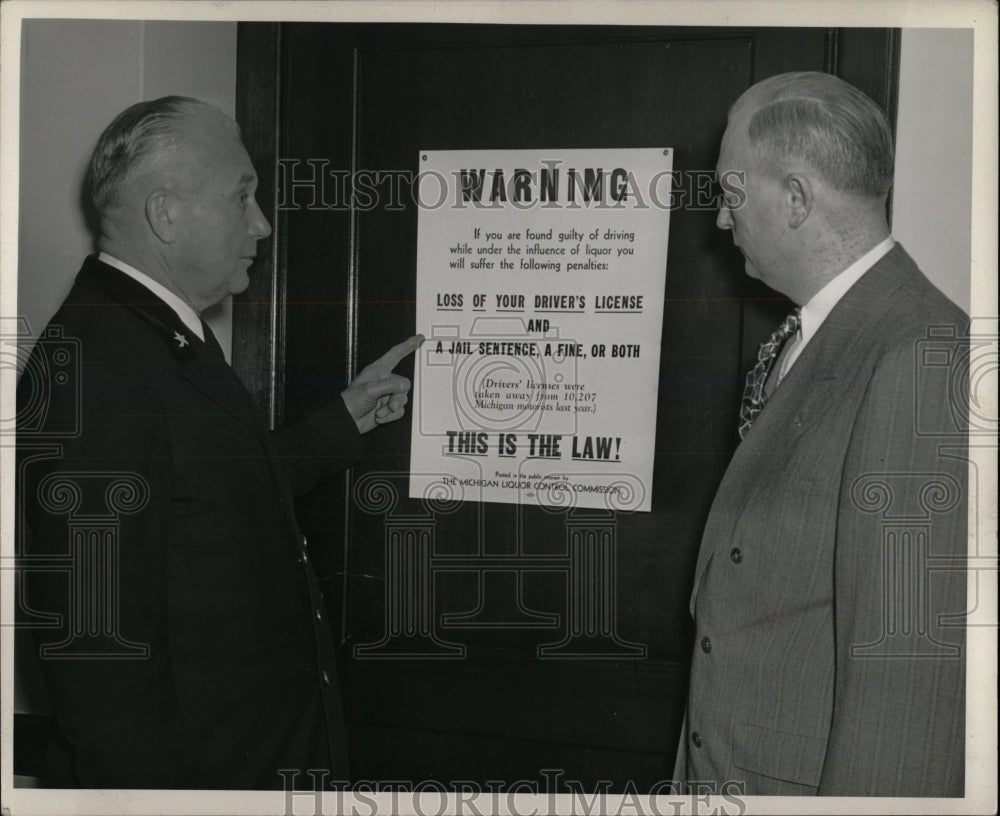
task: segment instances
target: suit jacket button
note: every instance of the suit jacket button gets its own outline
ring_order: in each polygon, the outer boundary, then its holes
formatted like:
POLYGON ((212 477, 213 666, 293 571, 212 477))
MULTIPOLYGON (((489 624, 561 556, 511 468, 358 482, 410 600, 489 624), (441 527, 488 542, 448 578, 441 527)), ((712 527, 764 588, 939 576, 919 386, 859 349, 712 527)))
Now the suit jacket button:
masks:
POLYGON ((710 653, 712 649, 712 643, 709 637, 702 637, 701 643, 701 647, 704 653, 710 653))
POLYGON ((322 681, 324 686, 330 686, 330 676, 325 668, 322 672, 322 681))
POLYGON ((733 548, 730 553, 730 557, 731 561, 735 564, 740 564, 743 558, 742 551, 738 548, 733 548))
POLYGON ((691 733, 691 738, 692 742, 696 747, 700 748, 702 745, 702 739, 699 733, 696 731, 691 733))
POLYGON ((315 609, 315 616, 318 623, 322 623, 323 618, 322 617, 322 613, 319 609, 315 609))
POLYGON ((308 541, 306 537, 303 534, 302 539, 302 544, 304 548, 308 545, 308 541))

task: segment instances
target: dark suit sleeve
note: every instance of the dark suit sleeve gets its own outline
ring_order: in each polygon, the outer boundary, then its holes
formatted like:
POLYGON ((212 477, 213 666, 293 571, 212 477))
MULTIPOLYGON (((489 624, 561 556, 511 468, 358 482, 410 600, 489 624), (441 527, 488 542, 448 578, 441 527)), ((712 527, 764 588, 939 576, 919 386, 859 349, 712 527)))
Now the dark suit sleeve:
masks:
POLYGON ((292 483, 294 494, 298 497, 310 491, 327 479, 348 468, 360 459, 363 451, 361 436, 342 399, 338 396, 333 402, 316 412, 280 428, 272 436, 277 452, 292 483))
MULTIPOLYGON (((57 615, 57 624, 34 630, 41 664, 51 699, 55 721, 69 748, 51 783, 55 786, 115 788, 185 788, 195 771, 175 686, 167 619, 170 602, 166 589, 169 566, 166 545, 170 496, 170 454, 159 418, 143 387, 101 366, 87 365, 82 369, 79 435, 61 439, 61 456, 44 458, 30 433, 19 436, 23 498, 30 530, 25 532, 23 601, 30 610, 57 615)), ((48 416, 64 418, 77 409, 72 395, 54 388, 48 416)))
MULTIPOLYGON (((964 631, 966 574, 960 561, 967 551, 967 467, 964 438, 955 424, 952 408, 962 408, 956 367, 925 367, 914 343, 888 350, 876 368, 858 416, 845 461, 836 540, 834 606, 837 657, 832 725, 819 795, 962 796, 964 780, 964 631)), ((958 361, 962 354, 943 346, 942 351, 958 361)))

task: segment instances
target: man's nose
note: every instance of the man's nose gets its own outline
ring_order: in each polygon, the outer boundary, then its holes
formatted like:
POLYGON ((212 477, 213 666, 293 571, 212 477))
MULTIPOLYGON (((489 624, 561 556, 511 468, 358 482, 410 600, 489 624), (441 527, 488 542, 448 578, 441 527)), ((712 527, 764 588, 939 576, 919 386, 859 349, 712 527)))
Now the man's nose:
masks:
POLYGON ((727 205, 721 204, 719 210, 716 222, 717 228, 724 230, 732 229, 734 224, 731 211, 727 205))
POLYGON ((250 221, 250 236, 259 239, 263 239, 268 237, 271 233, 271 227, 268 221, 255 199, 253 199, 250 221))

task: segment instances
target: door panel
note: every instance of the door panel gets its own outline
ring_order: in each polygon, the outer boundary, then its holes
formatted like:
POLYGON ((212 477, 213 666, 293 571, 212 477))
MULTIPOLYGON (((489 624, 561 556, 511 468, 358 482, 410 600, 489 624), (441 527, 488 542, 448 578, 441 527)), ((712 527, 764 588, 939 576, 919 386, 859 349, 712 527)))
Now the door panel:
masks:
MULTIPOLYGON (((787 309, 787 301, 743 275, 741 256, 715 227, 715 210, 687 206, 671 212, 651 512, 573 511, 474 503, 431 503, 407 499, 411 408, 406 419, 366 436, 366 460, 301 503, 299 511, 325 578, 331 614, 342 623, 341 671, 355 777, 371 779, 538 779, 542 768, 556 768, 590 786, 603 779, 642 786, 670 776, 683 705, 691 634, 687 606, 701 526, 735 443, 735 421, 746 362, 787 309)), ((558 149, 672 146, 681 176, 713 167, 730 103, 755 80, 780 71, 809 69, 847 72, 885 105, 894 93, 891 31, 403 25, 240 24, 241 120, 256 161, 273 167, 274 250, 235 309, 237 368, 247 379, 272 382, 259 397, 275 406, 275 418, 293 418, 335 398, 355 369, 415 331, 417 209, 404 195, 399 207, 385 206, 393 179, 380 185, 381 206, 353 209, 313 173, 382 171, 417 174, 419 150, 531 148, 558 149), (278 87, 276 122, 250 118, 255 95, 278 87), (273 350, 270 375, 261 368, 266 342, 273 350), (272 81, 261 81, 261 60, 273 67, 272 81)))

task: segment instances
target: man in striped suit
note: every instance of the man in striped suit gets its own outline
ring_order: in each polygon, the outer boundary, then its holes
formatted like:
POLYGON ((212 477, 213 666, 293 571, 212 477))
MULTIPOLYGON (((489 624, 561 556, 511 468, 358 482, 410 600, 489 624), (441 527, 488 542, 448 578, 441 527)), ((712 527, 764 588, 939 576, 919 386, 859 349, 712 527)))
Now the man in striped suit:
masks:
POLYGON ((828 74, 803 73, 776 76, 750 87, 731 109, 716 169, 727 192, 717 219, 746 257, 746 272, 788 297, 797 308, 764 345, 748 380, 740 421, 740 443, 719 488, 703 535, 691 603, 696 629, 688 703, 674 777, 681 782, 739 783, 747 795, 962 796, 964 781, 965 654, 962 615, 966 609, 964 559, 967 552, 967 432, 963 427, 967 316, 930 283, 888 231, 885 206, 893 169, 892 135, 882 111, 859 90, 828 74))

